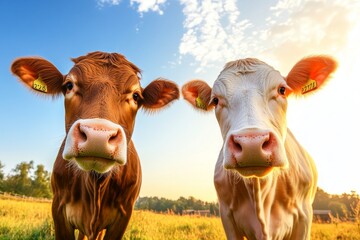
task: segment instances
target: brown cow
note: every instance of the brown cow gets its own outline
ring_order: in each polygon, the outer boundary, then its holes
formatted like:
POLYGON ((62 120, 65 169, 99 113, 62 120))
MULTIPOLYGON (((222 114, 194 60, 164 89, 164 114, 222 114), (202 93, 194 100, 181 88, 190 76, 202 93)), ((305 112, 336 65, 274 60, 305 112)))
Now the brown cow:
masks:
POLYGON ((222 222, 228 239, 256 239, 260 240, 275 239, 309 239, 312 219, 312 204, 315 195, 317 183, 317 173, 314 162, 307 152, 297 141, 287 126, 286 119, 287 101, 288 95, 303 95, 309 92, 315 93, 320 86, 328 80, 328 76, 336 69, 336 63, 332 58, 324 56, 315 56, 300 60, 292 69, 286 78, 282 77, 280 73, 262 61, 253 58, 241 59, 227 63, 215 82, 212 88, 202 81, 197 80, 191 81, 183 86, 182 91, 185 99, 198 109, 205 111, 215 109, 216 116, 219 124, 224 142, 215 167, 214 181, 219 201, 222 222))
POLYGON ((79 229, 79 239, 86 237, 91 240, 103 237, 107 239, 121 239, 124 233, 132 213, 134 203, 138 196, 141 184, 141 166, 133 143, 131 139, 137 111, 142 107, 147 110, 155 110, 161 108, 179 97, 179 90, 176 84, 160 79, 151 82, 144 90, 140 85, 139 79, 140 69, 119 54, 111 53, 94 52, 84 56, 72 59, 75 64, 68 74, 62 75, 52 63, 40 58, 20 58, 13 63, 11 69, 28 87, 42 93, 54 96, 62 93, 65 98, 65 122, 66 136, 61 146, 55 162, 51 181, 54 197, 52 207, 56 239, 74 239, 74 229, 79 229))

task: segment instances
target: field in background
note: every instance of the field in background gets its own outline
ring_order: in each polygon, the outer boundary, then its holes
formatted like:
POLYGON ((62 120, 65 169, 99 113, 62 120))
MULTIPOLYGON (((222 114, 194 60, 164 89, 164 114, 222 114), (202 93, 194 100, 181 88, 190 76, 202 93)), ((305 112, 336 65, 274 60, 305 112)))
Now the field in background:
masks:
MULTIPOLYGON (((213 217, 183 216, 159 214, 147 211, 135 211, 125 234, 124 239, 129 240, 163 240, 168 239, 195 240, 220 240, 225 238, 220 219, 213 217)), ((42 239, 46 240, 53 239, 54 231, 51 216, 51 202, 45 202, 27 201, 11 199, 0 199, 0 240, 20 239, 27 240, 42 239)), ((335 224, 313 224, 312 229, 311 239, 320 240, 346 239, 351 240, 360 239, 360 228, 354 223, 339 223, 335 224)))
POLYGON ((51 202, 37 202, 33 201, 31 202, 22 200, 8 199, 0 199, 0 240, 21 239, 27 240, 44 239, 52 239, 53 228, 51 214, 51 202))

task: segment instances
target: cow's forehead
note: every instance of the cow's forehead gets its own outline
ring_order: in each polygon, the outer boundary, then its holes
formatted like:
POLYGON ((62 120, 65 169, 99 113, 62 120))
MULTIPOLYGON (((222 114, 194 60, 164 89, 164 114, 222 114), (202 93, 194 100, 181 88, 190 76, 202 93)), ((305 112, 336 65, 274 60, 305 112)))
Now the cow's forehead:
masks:
POLYGON ((121 66, 111 66, 92 64, 83 64, 77 64, 71 69, 69 73, 66 77, 66 79, 70 79, 79 84, 80 87, 86 88, 91 86, 95 84, 99 84, 106 83, 107 86, 116 86, 117 89, 121 89, 124 91, 131 89, 135 86, 138 88, 140 87, 140 79, 137 72, 133 69, 127 65, 121 66))
POLYGON ((106 82, 111 83, 110 85, 114 84, 118 87, 127 89, 132 87, 132 85, 139 85, 141 71, 136 65, 129 61, 121 54, 113 53, 94 52, 87 55, 72 59, 75 64, 68 74, 73 76, 73 78, 76 78, 77 82, 85 87, 92 84, 97 83, 106 82))
POLYGON ((219 75, 214 84, 214 90, 221 91, 225 91, 238 88, 239 87, 248 88, 248 87, 265 89, 270 85, 275 84, 275 85, 284 80, 280 73, 272 67, 263 62, 256 59, 243 59, 237 61, 229 62, 222 71, 219 75))
POLYGON ((134 64, 126 59, 123 55, 115 53, 94 52, 92 53, 87 54, 89 55, 79 57, 74 59, 72 59, 75 64, 79 66, 83 64, 86 65, 95 65, 102 66, 117 67, 121 67, 126 66, 130 68, 137 74, 141 72, 141 70, 134 64))

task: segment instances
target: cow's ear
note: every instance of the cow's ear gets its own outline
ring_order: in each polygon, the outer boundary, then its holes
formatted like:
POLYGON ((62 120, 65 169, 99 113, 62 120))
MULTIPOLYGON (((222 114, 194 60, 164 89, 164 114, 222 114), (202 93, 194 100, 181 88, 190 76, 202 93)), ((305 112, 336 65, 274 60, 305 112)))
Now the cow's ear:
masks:
POLYGON ((201 110, 206 111, 212 110, 214 108, 214 104, 210 104, 211 93, 212 89, 211 88, 206 82, 199 80, 192 80, 184 85, 182 88, 182 93, 185 100, 186 100, 194 107, 201 110))
POLYGON ((330 57, 326 56, 311 56, 313 57, 308 57, 301 60, 293 67, 286 78, 287 85, 292 89, 294 94, 299 95, 305 94, 317 89, 323 85, 328 80, 331 73, 336 69, 337 65, 336 61, 330 57))
POLYGON ((11 69, 12 73, 18 76, 21 81, 26 84, 26 86, 35 91, 39 93, 54 95, 60 94, 62 92, 63 76, 55 66, 47 60, 39 58, 19 58, 12 63, 11 69))
POLYGON ((159 109, 163 107, 172 101, 179 98, 179 90, 178 86, 174 83, 170 81, 163 79, 157 79, 153 81, 143 90, 142 95, 143 96, 142 103, 142 107, 147 110, 151 111, 159 109))

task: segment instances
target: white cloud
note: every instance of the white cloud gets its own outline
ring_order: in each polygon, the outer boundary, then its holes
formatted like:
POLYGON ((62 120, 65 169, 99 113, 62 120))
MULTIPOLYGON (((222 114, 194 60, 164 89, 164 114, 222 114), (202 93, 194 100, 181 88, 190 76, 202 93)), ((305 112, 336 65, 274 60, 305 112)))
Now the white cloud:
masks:
POLYGON ((258 43, 265 46, 264 50, 262 54, 272 59, 277 59, 280 69, 287 69, 300 57, 311 54, 327 54, 336 56, 347 47, 348 37, 351 30, 355 27, 357 23, 351 20, 351 16, 360 14, 359 4, 354 1, 307 0, 301 1, 295 1, 291 4, 286 0, 281 0, 275 7, 271 8, 270 14, 272 14, 268 20, 268 23, 262 31, 263 37, 258 43))
POLYGON ((242 17, 236 0, 180 0, 185 18, 183 25, 185 29, 179 48, 180 57, 191 56, 199 66, 197 70, 200 71, 215 64, 224 63, 230 60, 245 57, 265 57, 265 60, 272 60, 282 64, 281 68, 285 69, 291 64, 305 54, 313 54, 320 53, 335 54, 342 50, 346 44, 348 35, 355 23, 350 19, 352 15, 359 14, 359 3, 355 0, 342 1, 324 0, 280 0, 268 9, 268 15, 262 17, 265 25, 254 24, 262 16, 254 16, 253 20, 242 17))
MULTIPOLYGON (((231 60, 234 55, 240 56, 248 52, 248 45, 243 44, 245 36, 244 34, 247 29, 251 28, 252 24, 247 19, 240 19, 240 13, 235 0, 206 0, 202 1, 186 0, 181 0, 181 5, 184 6, 183 11, 185 18, 184 24, 185 32, 181 40, 179 51, 181 56, 188 55, 193 56, 200 66, 198 71, 219 61, 231 60)), ((249 43, 254 48, 253 44, 249 43)))
MULTIPOLYGON (((142 16, 143 13, 151 11, 156 12, 161 15, 163 14, 163 10, 161 8, 166 2, 166 0, 130 0, 130 5, 132 6, 136 5, 137 7, 137 12, 142 16)), ((105 6, 106 5, 118 5, 120 4, 122 0, 97 0, 98 5, 101 7, 105 6)))
POLYGON ((122 0, 97 0, 98 5, 102 7, 103 6, 107 4, 108 5, 119 5, 121 1, 122 0))
POLYGON ((133 7, 133 5, 137 5, 138 6, 137 10, 140 14, 151 11, 156 12, 161 15, 163 14, 163 10, 161 10, 161 6, 165 4, 166 0, 130 0, 130 3, 133 7))
POLYGON ((292 10, 290 9, 294 9, 299 6, 300 6, 303 1, 304 0, 279 0, 276 6, 270 8, 271 10, 280 11, 275 13, 275 15, 277 15, 282 11, 286 10, 287 11, 292 10))

